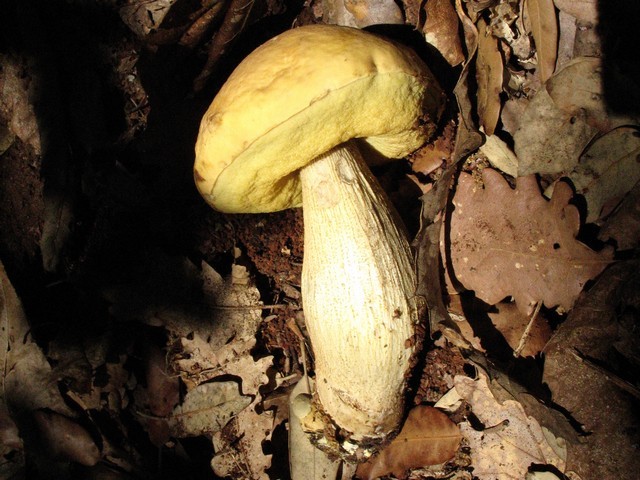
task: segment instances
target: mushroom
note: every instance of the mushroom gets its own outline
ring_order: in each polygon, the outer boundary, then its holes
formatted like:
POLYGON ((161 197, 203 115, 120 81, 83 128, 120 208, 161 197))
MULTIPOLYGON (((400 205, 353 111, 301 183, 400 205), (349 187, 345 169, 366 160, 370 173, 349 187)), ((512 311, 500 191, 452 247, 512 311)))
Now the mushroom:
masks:
POLYGON ((256 49, 237 66, 213 101, 202 120, 196 146, 194 178, 201 195, 213 208, 226 213, 271 212, 303 205, 304 253, 301 287, 305 320, 315 358, 315 386, 314 403, 344 455, 385 443, 401 424, 404 412, 405 387, 415 347, 414 328, 419 321, 413 256, 406 234, 397 214, 360 153, 359 146, 376 162, 402 158, 421 146, 432 134, 443 103, 442 91, 427 67, 412 50, 380 37, 354 28, 312 24, 284 32, 256 49))

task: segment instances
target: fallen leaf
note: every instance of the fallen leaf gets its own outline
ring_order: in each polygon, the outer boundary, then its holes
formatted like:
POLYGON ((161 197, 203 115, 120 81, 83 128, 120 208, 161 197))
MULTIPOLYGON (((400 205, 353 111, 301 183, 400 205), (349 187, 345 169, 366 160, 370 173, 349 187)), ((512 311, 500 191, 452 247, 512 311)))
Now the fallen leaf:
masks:
POLYGON ((310 480, 336 478, 343 462, 337 459, 331 459, 311 442, 309 435, 304 432, 300 421, 308 415, 311 410, 312 394, 312 385, 308 382, 312 382, 305 373, 291 392, 289 400, 289 434, 288 439, 290 472, 292 480, 310 480))
POLYGON ((456 376, 454 380, 456 392, 469 403, 474 414, 484 427, 483 431, 474 429, 469 422, 460 423, 460 428, 470 447, 474 475, 481 480, 522 480, 531 464, 553 465, 562 472, 565 468, 566 456, 566 447, 564 441, 539 425, 535 419, 527 415, 521 405, 517 401, 507 400, 501 403, 495 399, 487 383, 487 376, 480 370, 478 379, 474 380, 465 376, 456 376))
POLYGON ((598 129, 588 124, 585 111, 566 112, 559 108, 545 88, 541 88, 530 101, 521 118, 519 127, 514 134, 514 150, 518 159, 518 176, 525 176, 537 173, 558 173, 571 170, 577 164, 580 154, 597 133, 598 129))
POLYGON ((427 406, 417 406, 411 410, 402 429, 396 438, 378 454, 359 466, 356 473, 359 478, 370 480, 386 475, 392 474, 398 478, 402 478, 407 470, 424 466, 440 464, 449 460, 455 455, 461 440, 460 431, 447 415, 435 408, 427 406))
POLYGON ((0 364, 4 368, 0 380, 0 401, 6 405, 12 415, 26 413, 39 409, 46 408, 71 415, 73 414, 65 404, 60 394, 57 383, 57 378, 42 351, 31 337, 31 328, 23 309, 22 304, 6 274, 3 265, 0 261, 0 364))
MULTIPOLYGON (((473 19, 468 16, 465 9, 462 4, 462 0, 455 0, 455 8, 463 28, 463 34, 465 42, 467 60, 466 64, 468 64, 470 59, 475 55, 477 49, 478 35, 478 31, 475 25, 475 16, 473 19)), ((464 5, 469 5, 466 1, 464 5)))
POLYGON ((7 128, 3 135, 3 141, 5 142, 15 136, 31 147, 36 155, 40 155, 42 151, 39 125, 36 116, 33 101, 36 80, 28 75, 28 60, 2 54, 0 58, 3 72, 0 76, 0 105, 7 122, 7 128))
POLYGON ((459 19, 451 0, 427 0, 425 7, 426 21, 422 29, 426 42, 434 46, 451 66, 456 66, 464 62, 465 56, 462 48, 461 39, 459 35, 460 25, 459 19))
POLYGON ((87 430, 74 420, 51 411, 37 410, 33 415, 38 429, 39 439, 50 455, 75 462, 87 466, 92 466, 98 463, 102 456, 100 451, 87 430))
POLYGON ((518 164, 518 160, 516 156, 509 146, 501 139, 496 135, 490 135, 486 137, 485 142, 480 148, 480 152, 485 155, 492 166, 513 177, 517 177, 518 164))
POLYGON ((522 313, 529 315, 537 302, 542 301, 549 309, 558 306, 569 311, 587 281, 600 273, 610 262, 610 251, 596 253, 575 239, 581 224, 576 206, 568 205, 573 193, 566 183, 559 183, 550 202, 541 195, 535 176, 517 178, 517 186, 514 191, 497 171, 485 169, 483 173, 484 188, 478 186, 470 174, 460 174, 453 202, 454 208, 450 222, 450 256, 454 274, 464 287, 475 291, 476 297, 492 305, 511 295, 522 313))
POLYGON ((594 24, 596 24, 598 19, 598 0, 554 0, 555 5, 559 10, 568 14, 580 20, 594 24))
POLYGON ((586 222, 593 222, 610 212, 640 179, 640 169, 639 165, 640 151, 640 130, 636 127, 619 127, 596 139, 581 157, 577 166, 567 175, 571 180, 577 193, 582 194, 586 201, 587 211, 586 222))
POLYGON ((546 82, 553 74, 556 62, 558 43, 558 36, 557 19, 553 0, 526 0, 525 3, 531 23, 532 34, 535 42, 537 58, 537 67, 539 71, 540 79, 542 83, 546 82))
POLYGON ((522 341, 523 347, 518 355, 525 357, 538 355, 542 350, 550 338, 552 333, 550 326, 540 312, 534 319, 525 338, 523 336, 531 320, 530 316, 525 315, 512 303, 499 303, 496 309, 488 312, 488 316, 495 327, 503 336, 513 351, 516 351, 522 341))
POLYGON ((544 352, 545 362, 542 380, 550 390, 553 402, 561 406, 588 433, 589 442, 582 441, 573 446, 567 461, 567 469, 575 471, 585 479, 633 479, 640 470, 640 456, 636 455, 639 440, 637 398, 623 388, 624 384, 616 383, 616 370, 629 379, 638 378, 632 357, 637 360, 640 347, 636 333, 640 308, 640 262, 636 259, 616 263, 606 270, 590 290, 581 295, 573 310, 559 326, 544 352), (630 341, 636 344, 632 356, 626 359, 619 349, 621 341, 630 341), (587 357, 606 369, 599 370, 586 362, 587 357))
POLYGON ((172 435, 179 438, 215 433, 221 430, 228 422, 232 418, 249 405, 252 401, 251 397, 241 394, 239 383, 234 381, 222 381, 202 384, 188 392, 182 404, 178 405, 168 419, 172 435))
POLYGON ((211 463, 213 470, 219 477, 229 477, 240 480, 250 479, 255 480, 269 480, 269 475, 265 472, 271 465, 272 454, 264 454, 263 444, 270 441, 274 426, 274 416, 272 411, 267 410, 260 413, 256 411, 260 398, 256 397, 251 405, 240 412, 224 429, 213 436, 213 443, 215 454, 211 463))
POLYGON ((498 39, 489 32, 485 21, 481 18, 478 22, 478 45, 476 65, 476 78, 478 86, 477 99, 478 104, 477 109, 481 124, 487 136, 493 134, 499 118, 501 105, 500 95, 503 83, 503 60, 498 45, 498 39))
POLYGON ((601 61, 597 58, 578 57, 574 59, 547 81, 545 85, 533 97, 523 115, 519 128, 514 134, 514 149, 519 161, 518 175, 522 176, 534 173, 566 173, 574 168, 586 147, 598 133, 606 133, 620 126, 640 124, 640 117, 615 114, 610 112, 604 99, 601 61))

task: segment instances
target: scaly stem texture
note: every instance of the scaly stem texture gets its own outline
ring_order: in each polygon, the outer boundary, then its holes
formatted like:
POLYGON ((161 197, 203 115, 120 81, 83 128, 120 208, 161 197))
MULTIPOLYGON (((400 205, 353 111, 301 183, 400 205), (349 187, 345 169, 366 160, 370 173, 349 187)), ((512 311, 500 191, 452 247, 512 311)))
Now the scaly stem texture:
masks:
POLYGON ((399 224, 395 210, 365 163, 353 142, 349 142, 320 157, 301 171, 303 201, 305 246, 302 279, 303 308, 315 358, 317 396, 322 410, 355 441, 383 441, 389 433, 398 428, 402 419, 405 384, 414 347, 411 341, 417 317, 414 297, 416 282, 411 251, 404 230, 399 224))

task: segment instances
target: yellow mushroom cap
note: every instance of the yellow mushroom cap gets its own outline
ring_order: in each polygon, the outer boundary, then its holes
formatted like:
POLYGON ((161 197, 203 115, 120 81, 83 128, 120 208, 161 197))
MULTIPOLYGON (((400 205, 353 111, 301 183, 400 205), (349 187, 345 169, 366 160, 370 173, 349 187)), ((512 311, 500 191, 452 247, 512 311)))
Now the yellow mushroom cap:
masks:
POLYGON ((194 173, 197 188, 208 203, 217 210, 230 213, 251 213, 275 211, 300 206, 302 202, 298 171, 318 156, 351 139, 360 138, 386 158, 401 158, 420 147, 433 132, 435 120, 440 113, 442 102, 441 90, 428 68, 412 50, 380 37, 354 28, 325 25, 311 25, 284 32, 260 46, 240 63, 220 90, 202 119, 196 146, 194 173))

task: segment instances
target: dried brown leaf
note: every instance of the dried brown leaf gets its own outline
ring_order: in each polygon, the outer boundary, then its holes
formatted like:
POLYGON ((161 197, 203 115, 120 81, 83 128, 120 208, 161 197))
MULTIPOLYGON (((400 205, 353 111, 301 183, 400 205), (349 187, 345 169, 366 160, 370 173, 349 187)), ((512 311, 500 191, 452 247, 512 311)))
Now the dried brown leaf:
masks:
POLYGON ((609 251, 597 253, 575 239, 581 224, 576 206, 568 205, 573 193, 566 183, 559 183, 550 202, 541 195, 535 176, 519 177, 515 191, 495 170, 485 168, 483 172, 484 190, 468 173, 461 174, 453 201, 454 207, 450 223, 450 256, 455 276, 467 289, 474 290, 478 298, 492 305, 511 295, 520 310, 528 316, 536 303, 541 301, 548 307, 559 306, 566 310, 570 309, 587 281, 598 275, 610 261, 609 251))
POLYGON ((391 443, 376 456, 358 467, 356 474, 360 478, 371 480, 384 475, 392 474, 401 479, 407 470, 424 466, 440 464, 449 460, 455 455, 462 437, 456 424, 451 421, 446 414, 435 408, 427 406, 417 406, 410 411, 407 419, 400 433, 391 443))
POLYGON ((465 438, 469 441, 475 476, 482 480, 519 480, 523 478, 531 464, 552 464, 561 471, 565 469, 566 453, 566 445, 563 439, 557 438, 549 431, 541 427, 536 420, 528 416, 520 403, 510 400, 499 403, 491 391, 485 374, 481 373, 477 380, 462 376, 456 376, 454 380, 457 393, 470 404, 473 412, 486 429, 477 431, 467 421, 459 425, 465 438))
POLYGON ((177 406, 168 420, 172 435, 179 438, 215 433, 221 430, 228 422, 232 418, 251 403, 251 397, 240 394, 240 383, 233 381, 225 381, 202 384, 191 390, 186 396, 183 403, 177 406))
POLYGON ((455 66, 464 62, 465 58, 459 33, 460 29, 460 22, 453 4, 451 0, 427 0, 425 7, 426 17, 426 21, 422 30, 425 35, 426 41, 437 49, 451 66, 455 66))
POLYGON ((496 329, 502 334, 509 345, 515 352, 522 340, 524 346, 519 353, 522 356, 534 356, 540 353, 548 341, 551 336, 551 328, 543 316, 539 313, 535 316, 525 339, 523 336, 531 320, 529 316, 525 315, 512 303, 500 303, 495 311, 488 312, 488 315, 496 329))
POLYGON ((472 58, 476 51, 478 39, 478 32, 474 22, 467 14, 462 4, 462 0, 455 0, 455 8, 463 28, 464 37, 466 50, 467 62, 472 58))
POLYGON ((526 0, 526 6, 531 23, 532 34, 535 42, 537 55, 538 67, 541 83, 546 82, 553 74, 556 62, 558 45, 558 32, 557 19, 553 0, 526 0))
POLYGON ((85 428, 73 420, 65 416, 49 411, 39 410, 34 412, 34 418, 40 434, 40 440, 43 444, 54 457, 58 457, 76 462, 86 466, 94 466, 101 458, 101 453, 90 435, 85 428))
POLYGON ((580 20, 593 24, 597 23, 598 17, 598 0, 554 0, 555 5, 559 10, 568 14, 580 20))
POLYGON ((503 80, 503 59, 498 47, 498 39, 489 32, 485 21, 481 18, 478 22, 478 45, 476 65, 476 78, 478 86, 477 99, 477 107, 481 125, 487 135, 492 135, 498 122, 501 106, 500 94, 502 90, 503 80))
POLYGON ((586 222, 593 222, 602 216, 606 216, 633 187, 640 179, 639 161, 640 157, 640 134, 637 127, 619 127, 596 139, 581 157, 579 163, 572 172, 568 174, 577 192, 585 197, 587 209, 586 222))
POLYGON ((271 439, 274 426, 274 415, 272 411, 257 412, 256 408, 261 399, 258 395, 251 405, 243 410, 220 432, 214 434, 213 439, 215 454, 211 464, 216 475, 241 480, 249 479, 256 480, 269 480, 269 475, 265 472, 271 465, 272 454, 264 454, 263 444, 271 439))

